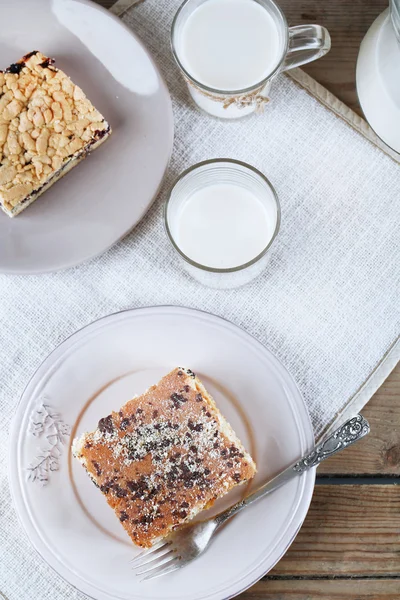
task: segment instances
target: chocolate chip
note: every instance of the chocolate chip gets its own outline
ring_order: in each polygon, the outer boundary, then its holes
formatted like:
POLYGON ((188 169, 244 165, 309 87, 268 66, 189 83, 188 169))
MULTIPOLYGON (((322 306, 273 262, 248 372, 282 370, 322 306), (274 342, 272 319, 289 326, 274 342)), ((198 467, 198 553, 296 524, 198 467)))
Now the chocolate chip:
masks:
POLYGON ((198 456, 195 460, 196 465, 197 464, 200 464, 202 461, 203 460, 199 457, 198 456))
POLYGON ((181 377, 182 375, 183 377, 183 371, 182 370, 178 370, 177 373, 177 375, 181 377))
POLYGON ((233 478, 235 482, 239 483, 241 478, 241 477, 239 473, 234 473, 236 474, 233 474, 232 478, 233 478))
POLYGON ((6 70, 6 73, 19 74, 24 66, 25 66, 24 62, 19 62, 21 63, 14 63, 9 66, 6 70))
POLYGON ((222 449, 220 453, 223 457, 227 456, 228 452, 225 448, 223 449, 222 449))
POLYGON ((123 418, 120 424, 120 429, 122 430, 126 430, 129 425, 130 421, 129 418, 123 418))
POLYGON ((136 411, 137 414, 142 414, 143 412, 144 411, 140 408, 139 407, 136 411))
POLYGON ((211 417, 211 413, 207 411, 206 414, 206 416, 210 418, 211 417))
POLYGON ((191 445, 189 448, 190 451, 194 453, 197 453, 198 451, 197 447, 195 445, 191 445))
POLYGON ((232 468, 233 467, 233 463, 230 461, 229 461, 226 463, 228 468, 232 468))
POLYGON ((88 441, 85 445, 85 449, 89 449, 92 448, 92 444, 89 442, 88 441))
POLYGON ((188 514, 187 511, 183 510, 181 510, 179 514, 179 515, 182 519, 186 518, 188 514))
POLYGON ((153 420, 154 419, 158 416, 159 412, 158 410, 154 410, 152 416, 153 416, 153 420))
POLYGON ((99 465, 96 461, 92 461, 92 463, 96 471, 97 476, 100 476, 102 473, 102 471, 99 465))
POLYGON ((190 369, 186 369, 186 371, 187 375, 192 376, 190 377, 194 378, 196 377, 195 373, 191 370, 190 369))
POLYGON ((117 497, 120 498, 124 497, 127 495, 127 491, 121 487, 117 484, 115 484, 114 487, 114 491, 117 497))
POLYGON ((111 481, 107 481, 102 485, 100 487, 101 492, 105 494, 106 495, 108 494, 110 489, 113 487, 113 483, 111 481))
POLYGON ((199 393, 197 394, 196 395, 196 401, 198 402, 202 402, 203 400, 203 398, 201 394, 199 393))
POLYGON ((189 508, 189 503, 185 501, 181 503, 181 508, 189 508))
POLYGON ((175 408, 177 409, 181 407, 187 400, 182 394, 177 394, 179 393, 174 392, 170 397, 173 402, 175 408))
POLYGON ((154 518, 150 515, 144 515, 140 518, 139 522, 143 525, 150 524, 153 522, 154 518))
POLYGON ((189 385, 185 385, 184 387, 184 391, 188 393, 190 392, 190 387, 189 385))
POLYGON ((129 518, 128 514, 124 511, 123 510, 120 514, 120 522, 124 522, 125 521, 129 518))
POLYGON ((203 429, 203 425, 202 423, 194 424, 193 421, 189 420, 188 422, 188 426, 190 430, 198 432, 201 432, 203 429))
POLYGON ((103 433, 107 433, 112 434, 114 430, 113 422, 112 419, 112 415, 110 415, 106 417, 101 419, 100 420, 98 424, 98 429, 103 433))
POLYGON ((215 449, 219 447, 219 443, 217 442, 216 441, 213 445, 213 446, 215 449))
POLYGON ((209 468, 205 468, 204 470, 204 474, 207 475, 209 475, 211 472, 209 468))
POLYGON ((108 126, 108 128, 101 130, 96 129, 93 134, 93 137, 96 139, 100 139, 102 138, 109 132, 110 128, 108 126))
POLYGON ((126 486, 127 484, 127 486, 131 492, 135 492, 138 491, 139 487, 139 486, 138 482, 134 481, 127 481, 126 486))

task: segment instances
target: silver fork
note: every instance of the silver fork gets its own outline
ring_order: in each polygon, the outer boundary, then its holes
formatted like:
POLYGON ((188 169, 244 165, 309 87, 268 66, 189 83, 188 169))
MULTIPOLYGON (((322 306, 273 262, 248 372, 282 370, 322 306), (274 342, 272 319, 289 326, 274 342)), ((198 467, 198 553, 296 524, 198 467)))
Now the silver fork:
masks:
POLYGON ((186 525, 175 531, 150 549, 142 552, 132 560, 133 568, 138 576, 143 576, 141 581, 148 580, 165 575, 186 566, 205 551, 216 531, 229 519, 237 513, 254 502, 268 495, 290 480, 310 469, 319 465, 322 461, 359 440, 369 433, 370 429, 368 421, 361 415, 357 415, 346 422, 319 444, 315 446, 311 452, 287 468, 256 491, 226 510, 207 520, 186 525))

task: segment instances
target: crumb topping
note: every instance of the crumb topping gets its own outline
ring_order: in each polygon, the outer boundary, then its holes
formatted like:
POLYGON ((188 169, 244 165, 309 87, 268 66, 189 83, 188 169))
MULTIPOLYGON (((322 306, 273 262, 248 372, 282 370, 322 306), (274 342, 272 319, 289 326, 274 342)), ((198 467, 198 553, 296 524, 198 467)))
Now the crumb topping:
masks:
POLYGON ((17 63, 13 64, 4 72, 0 71, 0 201, 9 211, 35 190, 41 187, 52 175, 60 170, 68 161, 110 131, 109 125, 87 98, 81 88, 75 85, 65 73, 54 66, 54 60, 46 57, 38 51, 26 55, 17 63))

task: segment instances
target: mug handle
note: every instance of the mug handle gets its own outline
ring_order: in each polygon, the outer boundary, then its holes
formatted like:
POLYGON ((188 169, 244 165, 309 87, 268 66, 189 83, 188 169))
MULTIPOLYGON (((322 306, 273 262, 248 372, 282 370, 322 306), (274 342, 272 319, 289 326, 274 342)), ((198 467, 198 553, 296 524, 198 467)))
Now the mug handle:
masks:
POLYGON ((289 45, 287 54, 282 69, 283 71, 295 68, 320 58, 326 54, 331 49, 331 39, 328 31, 324 26, 308 24, 291 27, 289 29, 289 45))

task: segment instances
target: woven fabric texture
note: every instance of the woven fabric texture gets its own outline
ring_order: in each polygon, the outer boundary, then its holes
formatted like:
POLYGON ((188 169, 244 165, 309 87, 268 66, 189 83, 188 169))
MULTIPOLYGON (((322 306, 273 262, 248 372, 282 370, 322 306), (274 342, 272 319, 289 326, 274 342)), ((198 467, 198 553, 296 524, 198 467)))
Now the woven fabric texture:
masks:
POLYGON ((169 51, 169 27, 180 0, 147 0, 127 12, 122 19, 145 41, 163 72, 173 98, 176 132, 173 156, 161 193, 145 219, 128 237, 96 260, 64 272, 37 276, 0 276, 0 591, 10 600, 83 600, 84 595, 70 587, 37 556, 18 523, 12 506, 7 479, 7 451, 9 426, 16 404, 29 378, 51 350, 74 331, 102 315, 130 307, 166 304, 186 305, 219 314, 247 330, 277 355, 297 381, 310 411, 316 435, 329 425, 373 370, 399 334, 400 231, 399 226, 400 166, 288 77, 280 76, 274 83, 270 102, 263 114, 238 122, 221 122, 197 111, 189 100, 186 89, 169 51), (181 171, 197 161, 222 156, 249 162, 264 172, 276 188, 282 207, 282 228, 272 248, 270 263, 261 277, 242 289, 219 291, 204 288, 185 274, 165 235, 162 220, 162 205, 175 178, 181 171))

